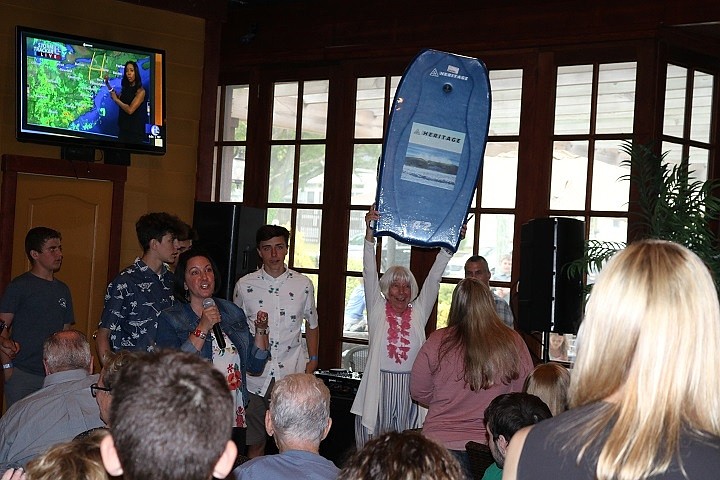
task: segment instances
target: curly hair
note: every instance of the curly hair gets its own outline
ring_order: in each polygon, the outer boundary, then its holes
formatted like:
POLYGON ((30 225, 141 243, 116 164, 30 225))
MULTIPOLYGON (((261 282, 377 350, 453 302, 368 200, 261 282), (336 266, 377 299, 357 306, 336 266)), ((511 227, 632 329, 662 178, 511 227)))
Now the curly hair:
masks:
POLYGON ((415 431, 389 432, 374 438, 365 444, 364 448, 349 458, 345 466, 339 474, 338 480, 461 480, 465 478, 462 469, 459 463, 446 448, 415 431))

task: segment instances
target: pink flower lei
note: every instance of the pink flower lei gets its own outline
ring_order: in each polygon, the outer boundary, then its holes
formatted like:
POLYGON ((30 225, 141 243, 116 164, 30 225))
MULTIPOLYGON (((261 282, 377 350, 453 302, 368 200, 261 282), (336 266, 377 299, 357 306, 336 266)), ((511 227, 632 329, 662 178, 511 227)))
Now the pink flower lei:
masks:
POLYGON ((401 315, 397 315, 388 302, 386 302, 386 316, 388 323, 387 349, 389 358, 394 359, 397 365, 408 359, 408 353, 410 349, 410 341, 409 337, 410 333, 412 306, 410 305, 403 311, 401 315))

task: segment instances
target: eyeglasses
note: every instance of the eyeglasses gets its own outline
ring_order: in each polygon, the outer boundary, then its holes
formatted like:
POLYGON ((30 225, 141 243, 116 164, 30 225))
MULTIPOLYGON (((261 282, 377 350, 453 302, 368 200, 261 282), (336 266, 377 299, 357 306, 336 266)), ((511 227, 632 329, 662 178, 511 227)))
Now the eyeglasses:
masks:
POLYGON ((98 386, 98 383, 92 383, 90 387, 92 397, 96 398, 97 392, 98 391, 111 392, 113 388, 109 387, 102 387, 98 386))

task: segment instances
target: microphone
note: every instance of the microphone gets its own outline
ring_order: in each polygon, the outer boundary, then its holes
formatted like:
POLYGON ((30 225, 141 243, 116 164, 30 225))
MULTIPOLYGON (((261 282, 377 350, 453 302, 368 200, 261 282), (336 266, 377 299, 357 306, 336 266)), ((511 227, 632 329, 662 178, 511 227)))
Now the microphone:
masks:
MULTIPOLYGON (((219 322, 212 326, 213 333, 219 348, 223 351, 226 347, 226 344, 219 322)), ((215 301, 211 298, 205 298, 202 303, 203 308, 209 308, 215 305, 215 301)))

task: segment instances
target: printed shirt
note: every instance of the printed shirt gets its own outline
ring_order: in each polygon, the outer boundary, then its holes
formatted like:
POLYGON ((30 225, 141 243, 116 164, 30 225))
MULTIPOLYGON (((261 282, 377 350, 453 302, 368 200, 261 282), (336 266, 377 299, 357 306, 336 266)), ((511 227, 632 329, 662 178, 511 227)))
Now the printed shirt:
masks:
POLYGON ((277 278, 273 278, 262 268, 257 271, 246 275, 237 282, 234 292, 234 301, 246 314, 249 327, 254 334, 256 314, 261 310, 268 313, 270 353, 271 357, 266 364, 263 374, 259 376, 251 376, 247 378, 247 388, 252 393, 264 395, 272 379, 280 379, 289 374, 304 372, 307 359, 307 355, 302 343, 301 327, 304 319, 310 329, 318 328, 318 320, 315 302, 313 284, 306 276, 287 268, 285 272, 277 278))
POLYGON ((158 322, 157 318, 162 310, 173 305, 173 274, 164 266, 159 275, 152 271, 141 259, 137 258, 134 263, 123 271, 108 285, 105 297, 105 304, 99 327, 110 329, 109 341, 113 351, 128 350, 151 351, 154 343, 158 322))

